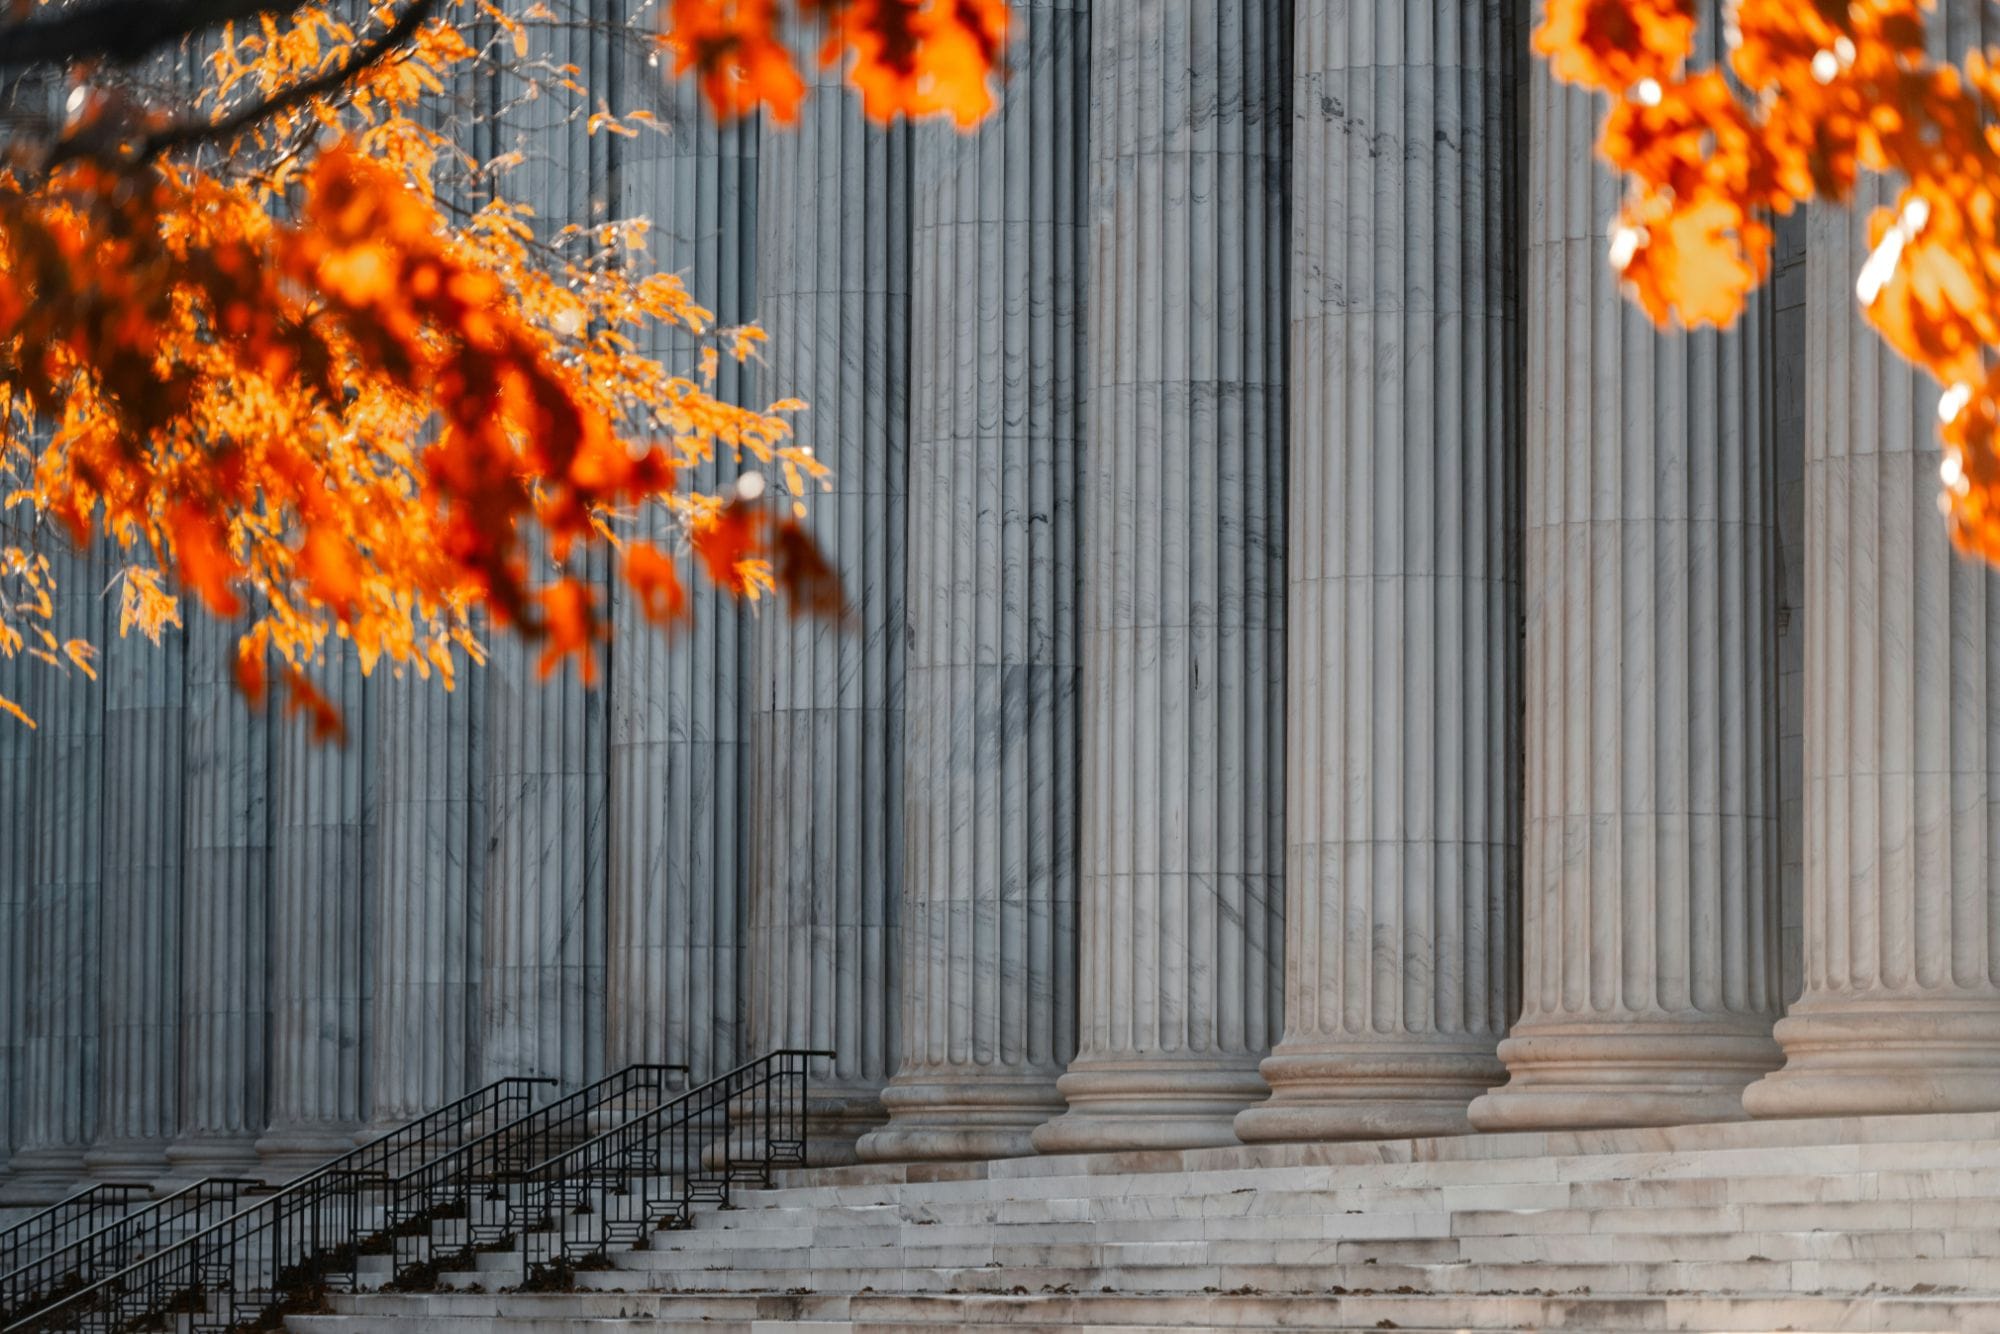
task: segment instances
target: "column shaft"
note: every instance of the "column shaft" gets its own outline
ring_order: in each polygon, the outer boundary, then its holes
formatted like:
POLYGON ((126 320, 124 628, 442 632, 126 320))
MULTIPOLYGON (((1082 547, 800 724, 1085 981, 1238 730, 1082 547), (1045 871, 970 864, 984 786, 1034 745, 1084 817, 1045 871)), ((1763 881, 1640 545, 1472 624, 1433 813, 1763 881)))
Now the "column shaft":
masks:
POLYGON ((1246 1141, 1462 1133, 1468 1103, 1503 1074, 1494 1051, 1514 1013, 1519 840, 1517 487, 1519 478, 1509 216, 1510 143, 1502 96, 1512 56, 1504 6, 1489 0, 1369 0, 1349 5, 1299 5, 1295 35, 1291 301, 1285 1038, 1261 1068, 1274 1097, 1236 1119, 1246 1141))
MULTIPOLYGON (((687 625, 666 633, 651 625, 621 582, 612 593, 615 652, 610 683, 609 1037, 613 1063, 668 1061, 688 1064, 697 1079, 723 1072, 745 1059, 743 943, 747 929, 748 781, 743 712, 748 647, 745 614, 688 560, 680 572, 692 607, 687 625)), ((635 61, 629 83, 650 99, 667 132, 616 143, 612 160, 621 216, 650 216, 651 258, 661 271, 676 272, 725 327, 755 318, 758 126, 754 120, 719 129, 691 81, 665 81, 635 61)), ((678 369, 696 365, 698 340, 663 330, 652 350, 678 369)), ((691 485, 710 494, 729 487, 743 464, 726 455, 697 470, 691 485)), ((636 532, 671 551, 677 544, 666 515, 643 515, 636 532)), ((716 392, 740 402, 749 377, 726 358, 716 392)))
POLYGON ((914 131, 911 459, 908 534, 910 638, 906 714, 901 1068, 882 1096, 892 1120, 861 1143, 864 1159, 987 1158, 1032 1153, 1029 1132, 1063 1108, 1054 1084, 1075 1051, 1078 437, 1081 423, 1084 142, 1089 48, 1087 10, 1074 0, 1017 3, 1009 82, 998 118, 973 135, 933 122, 914 131))
POLYGON ((487 670, 487 815, 489 839, 480 997, 483 1080, 514 1075, 552 1077, 574 1087, 603 1073, 605 828, 604 717, 601 692, 586 690, 569 669, 545 681, 537 674, 538 647, 500 637, 487 670))
MULTIPOLYGON (((10 1179, 9 1157, 18 1140, 24 1096, 25 986, 29 972, 28 915, 36 839, 33 778, 38 733, 10 717, 0 717, 0 1188, 10 1179)), ((0 694, 25 709, 33 707, 36 675, 47 669, 22 653, 10 658, 0 656, 0 694)), ((9 518, 0 518, 0 545, 19 545, 21 537, 9 518)))
MULTIPOLYGON (((1892 205, 1894 190, 1873 179, 1863 183, 1854 211, 1812 213, 1807 261, 1804 733, 1804 991, 1776 1028, 1787 1064, 1746 1091, 1744 1105, 1759 1117, 2000 1110, 2000 621, 2000 574, 1954 554, 1938 512, 1937 386, 1897 358, 1862 321, 1854 302, 1854 276, 1867 252, 1866 220, 1872 207, 1892 205)), ((1997 22, 1970 0, 1949 0, 1932 19, 1934 55, 1951 60, 1994 39, 1997 22)))
POLYGON ((377 900, 370 922, 370 1112, 365 1137, 385 1132, 467 1092, 476 1081, 479 962, 484 855, 484 804, 481 780, 485 670, 468 667, 452 692, 412 674, 399 681, 382 672, 370 686, 371 745, 380 781, 373 846, 377 900))
POLYGON ((183 631, 168 630, 157 647, 140 634, 111 635, 105 649, 104 910, 101 975, 104 1042, 99 1137, 86 1159, 94 1173, 140 1180, 165 1170, 166 1150, 177 1129, 183 814, 182 797, 186 771, 184 695, 186 685, 183 631))
MULTIPOLYGON (((63 672, 40 668, 30 710, 40 726, 34 747, 32 816, 36 829, 27 913, 23 1092, 11 1194, 22 1200, 55 1198, 79 1178, 98 1123, 101 1047, 100 1010, 104 689, 73 669, 63 672)), ((77 554, 50 527, 37 535, 46 542, 58 586, 53 632, 59 640, 83 639, 102 650, 109 624, 102 595, 110 570, 103 553, 77 554)))
MULTIPOLYGON (((1539 61, 1532 75, 1526 532, 1527 694, 1523 1014, 1500 1051, 1512 1080, 1471 1107, 1478 1129, 1659 1124, 1741 1117, 1741 1088, 1776 1061, 1769 1030, 1777 1008, 1775 529, 1767 297, 1761 292, 1729 334, 1657 332, 1621 294, 1604 252, 1620 188, 1591 151, 1601 107, 1595 97, 1556 85, 1539 61)), ((1720 19, 1708 9, 1703 24, 1712 39, 1720 19)))
POLYGON ((1092 258, 1088 318, 1090 438, 1081 526, 1084 551, 1080 928, 1080 1052, 1059 1086, 1071 1110, 1035 1131, 1035 1147, 1052 1152, 1232 1143, 1232 1116, 1267 1091, 1256 1066, 1275 1040, 1280 1018, 1283 812, 1285 210, 1291 9, 1287 0, 1111 0, 1093 7, 1089 142, 1092 258))
MULTIPOLYGON (((759 305, 773 340, 761 397, 796 394, 811 404, 799 427, 833 471, 834 491, 811 497, 810 529, 843 580, 850 614, 844 624, 790 618, 774 607, 757 618, 750 726, 752 785, 750 963, 752 1050, 803 1047, 835 1050, 839 1058, 814 1078, 810 1152, 817 1161, 852 1160, 854 1138, 884 1117, 878 1093, 898 1063, 896 924, 903 870, 904 673, 908 628, 904 602, 908 423, 910 162, 908 129, 871 126, 835 71, 817 69, 797 126, 766 130, 759 152, 759 305)), ((794 31, 796 49, 815 53, 820 35, 794 31)))
MULTIPOLYGON (((504 632, 495 636, 487 683, 487 827, 491 841, 484 918, 481 1039, 484 1081, 511 1075, 552 1077, 572 1086, 597 1078, 605 1067, 607 731, 603 689, 586 689, 573 663, 545 681, 537 668, 543 648, 504 632)), ((510 109, 503 124, 523 126, 514 144, 527 156, 519 175, 520 198, 532 206, 542 239, 559 247, 564 226, 590 227, 607 220, 609 134, 591 135, 573 103, 562 97, 538 97, 510 109)), ((622 5, 616 0, 590 0, 577 6, 577 21, 544 31, 550 59, 592 71, 606 68, 622 5)), ((602 552, 593 552, 581 576, 601 593, 606 584, 602 552)), ((544 545, 529 551, 537 579, 552 575, 544 545)))
POLYGON ((365 941, 372 879, 367 844, 370 760, 366 695, 357 663, 344 641, 335 641, 327 662, 314 668, 315 683, 344 717, 346 742, 314 742, 302 719, 279 720, 274 738, 270 982, 271 1015, 270 1128, 256 1145, 267 1170, 281 1176, 303 1172, 348 1149, 365 1116, 365 941))
POLYGON ((239 1175, 257 1167, 255 1140, 267 1124, 266 1057, 272 833, 271 709, 255 710, 233 684, 240 625, 222 624, 197 611, 189 617, 187 652, 187 771, 185 776, 184 947, 180 1005, 180 1136, 166 1154, 176 1170, 188 1175, 239 1175))

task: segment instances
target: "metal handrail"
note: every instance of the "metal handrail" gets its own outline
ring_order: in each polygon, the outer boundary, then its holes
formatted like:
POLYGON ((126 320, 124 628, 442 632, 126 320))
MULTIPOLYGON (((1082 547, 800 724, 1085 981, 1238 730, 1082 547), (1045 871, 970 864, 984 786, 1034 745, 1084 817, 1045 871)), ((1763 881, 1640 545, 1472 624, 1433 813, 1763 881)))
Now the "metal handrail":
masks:
POLYGON ((263 1188, 261 1180, 232 1178, 206 1178, 131 1211, 91 1233, 0 1275, 0 1323, 18 1320, 71 1291, 75 1291, 157 1249, 177 1231, 219 1208, 234 1213, 243 1192, 263 1188))
MULTIPOLYGON (((395 1175, 391 1169, 398 1157, 434 1148, 452 1132, 462 1132, 467 1124, 501 1113, 502 1108, 514 1106, 524 1109, 530 1104, 534 1087, 556 1085, 556 1080, 544 1077, 511 1076, 495 1081, 388 1133, 287 1183, 288 1188, 329 1172, 351 1172, 387 1179, 395 1175)), ((456 1133, 450 1135, 454 1148, 462 1141, 456 1133)), ((516 1110, 510 1120, 524 1114, 516 1110)))
POLYGON ((403 1240, 423 1235, 437 1219, 464 1217, 467 1246, 489 1245, 512 1233, 514 1220, 508 1210, 486 1208, 491 1201, 505 1201, 502 1184, 519 1177, 528 1167, 558 1151, 575 1127, 607 1114, 631 1115, 630 1099, 647 1097, 650 1108, 667 1099, 670 1076, 688 1074, 687 1066, 676 1064, 633 1064, 473 1140, 385 1184, 385 1213, 393 1266, 399 1275, 421 1260, 405 1261, 403 1240))
POLYGON ((307 1173, 226 1218, 5 1326, 5 1334, 70 1331, 80 1334, 120 1334, 131 1325, 175 1313, 200 1313, 199 1324, 224 1328, 265 1319, 315 1299, 323 1288, 354 1279, 365 1230, 363 1195, 386 1184, 389 1166, 400 1155, 415 1152, 491 1118, 516 1119, 536 1088, 554 1080, 512 1077, 498 1080, 307 1173))
POLYGON ((100 1217, 116 1207, 121 1213, 136 1200, 151 1198, 151 1187, 138 1183, 108 1182, 87 1187, 13 1225, 0 1232, 0 1272, 7 1272, 40 1255, 96 1230, 104 1224, 100 1217), (54 1240, 60 1234, 64 1240, 54 1240))
POLYGON ((567 1266, 584 1257, 605 1257, 613 1245, 640 1246, 654 1230, 690 1226, 695 1203, 728 1204, 733 1184, 746 1178, 768 1187, 776 1167, 806 1165, 810 1061, 835 1059, 833 1051, 783 1050, 758 1058, 529 1169, 522 1177, 517 1212, 525 1282, 538 1287, 554 1266, 567 1266))

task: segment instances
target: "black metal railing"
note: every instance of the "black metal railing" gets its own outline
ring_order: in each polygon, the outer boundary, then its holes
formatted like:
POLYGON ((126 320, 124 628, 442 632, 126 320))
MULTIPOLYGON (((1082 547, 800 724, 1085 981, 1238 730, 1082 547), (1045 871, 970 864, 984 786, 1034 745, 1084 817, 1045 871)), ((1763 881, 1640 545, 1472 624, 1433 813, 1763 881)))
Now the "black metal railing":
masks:
POLYGON ((364 1240, 379 1226, 379 1206, 369 1200, 417 1157, 446 1152, 500 1124, 513 1123, 530 1110, 535 1089, 553 1080, 509 1077, 489 1085, 318 1168, 235 1213, 5 1327, 5 1334, 73 1331, 77 1334, 119 1334, 142 1323, 149 1329, 219 1330, 265 1322, 287 1311, 315 1305, 326 1288, 353 1285, 364 1240))
POLYGON ((531 1286, 550 1281, 550 1271, 607 1256, 612 1247, 639 1248, 655 1230, 689 1226, 696 1203, 728 1204, 732 1187, 742 1181, 768 1187, 776 1168, 806 1164, 809 1072, 813 1060, 832 1060, 833 1052, 785 1049, 755 1060, 528 1169, 519 1188, 520 1243, 526 1280, 531 1286))
POLYGON ((18 1320, 63 1297, 101 1279, 235 1211, 243 1194, 264 1187, 262 1182, 248 1179, 208 1178, 128 1212, 88 1234, 0 1275, 0 1326, 18 1320))
POLYGON ((629 1066, 391 1180, 385 1187, 385 1221, 395 1277, 402 1278, 416 1267, 435 1267, 440 1232, 457 1232, 456 1247, 445 1237, 443 1249, 453 1251, 496 1245, 512 1236, 518 1228, 518 1185, 528 1169, 599 1133, 608 1124, 620 1124, 672 1098, 674 1078, 688 1073, 684 1065, 646 1064, 629 1066), (456 1229, 438 1226, 457 1219, 456 1229))
POLYGON ((103 1183, 82 1190, 0 1232, 0 1273, 4 1273, 96 1231, 125 1213, 134 1203, 152 1198, 150 1186, 128 1183, 103 1183))

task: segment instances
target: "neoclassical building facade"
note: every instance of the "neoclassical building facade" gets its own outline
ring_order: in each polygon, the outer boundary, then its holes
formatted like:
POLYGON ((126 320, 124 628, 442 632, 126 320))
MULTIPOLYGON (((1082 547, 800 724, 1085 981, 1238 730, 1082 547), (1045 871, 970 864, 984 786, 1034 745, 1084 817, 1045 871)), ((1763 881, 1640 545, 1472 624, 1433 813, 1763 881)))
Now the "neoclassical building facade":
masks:
MULTIPOLYGON (((1516 0, 1018 0, 1004 108, 981 130, 869 127, 827 74, 796 127, 714 127, 690 95, 578 28, 570 57, 625 105, 656 101, 671 130, 629 142, 558 120, 521 128, 528 194, 550 220, 650 215, 658 254, 728 321, 761 319, 773 351, 738 392, 809 400, 805 432, 835 472, 811 522, 847 582, 844 627, 743 612, 705 594, 687 632, 661 639, 609 588, 618 633, 601 687, 536 680, 531 653, 506 642, 454 692, 327 665, 351 738, 337 749, 244 708, 228 684, 234 632, 199 618, 161 649, 114 635, 103 554, 62 556, 61 632, 105 645, 100 685, 0 665, 43 726, 0 735, 0 1198, 40 1199, 80 1178, 295 1170, 494 1077, 534 1073, 574 1084, 634 1060, 686 1062, 699 1078, 780 1045, 835 1049, 814 1087, 818 1156, 884 1160, 2000 1107, 2000 576, 1954 556, 1936 512, 1935 390, 1883 350, 1854 309, 1863 227, 1843 212, 1786 220, 1775 278, 1727 334, 1658 333, 1622 296, 1604 254, 1619 187, 1590 152, 1599 108, 1529 58, 1530 5, 1516 0)), ((1935 28, 1953 52, 1998 33, 1975 0, 1945 0, 1935 28)))

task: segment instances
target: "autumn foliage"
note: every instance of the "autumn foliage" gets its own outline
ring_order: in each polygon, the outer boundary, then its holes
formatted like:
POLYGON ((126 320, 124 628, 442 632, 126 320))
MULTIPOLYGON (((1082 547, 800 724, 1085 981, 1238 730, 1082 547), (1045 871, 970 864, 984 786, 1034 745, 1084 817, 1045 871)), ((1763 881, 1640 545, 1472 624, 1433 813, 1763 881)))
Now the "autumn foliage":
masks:
MULTIPOLYGON (((48 132, 0 138, 0 484, 15 542, 0 541, 0 653, 89 670, 90 646, 59 642, 50 628, 55 587, 43 544, 17 535, 59 528, 78 544, 111 541, 122 554, 120 629, 157 634, 181 619, 183 592, 215 616, 247 618, 237 678, 255 696, 273 676, 320 733, 339 730, 311 680, 332 637, 351 641, 367 671, 384 661, 450 682, 459 656, 480 657, 482 633, 518 633, 542 645, 545 672, 571 661, 589 680, 607 633, 606 590, 581 575, 580 548, 601 543, 647 618, 668 626, 687 614, 680 549, 707 578, 746 599, 782 590, 797 610, 838 612, 839 584, 799 522, 827 470, 795 433, 796 400, 744 407, 715 393, 721 359, 754 357, 764 336, 755 328, 721 329, 676 276, 649 269, 644 218, 551 228, 507 196, 508 156, 478 161, 431 108, 455 81, 524 66, 544 70, 530 94, 569 97, 593 135, 654 133, 649 115, 594 106, 575 69, 530 62, 536 24, 559 21, 543 4, 511 10, 485 0, 416 0, 349 19, 336 6, 304 4, 183 42, 202 56, 191 116, 107 66, 70 62, 48 132), (782 480, 726 496, 695 494, 686 479, 720 453, 782 480), (646 506, 670 511, 680 540, 665 547, 630 537, 646 506), (650 351, 666 328, 701 346, 692 366, 670 366, 650 351)), ((1002 0, 798 0, 830 35, 822 58, 844 63, 871 115, 985 115, 1007 25, 1002 0)), ((771 0, 675 2, 660 29, 639 36, 701 82, 718 115, 794 114, 803 89, 771 0)))
POLYGON ((1724 65, 1695 60, 1703 18, 1701 0, 1549 0, 1535 43, 1557 77, 1610 95, 1599 148, 1631 185, 1610 242, 1610 257, 1639 303, 1660 324, 1727 325, 1771 268, 1771 217, 1813 200, 1850 204, 1862 172, 1903 177, 1895 203, 1870 217, 1871 254, 1857 275, 1857 295, 1865 316, 1899 354, 1930 372, 1942 386, 1942 506, 1960 547, 2000 562, 2000 262, 2000 71, 1978 50, 1956 65, 1934 59, 1928 0, 1734 0, 1715 47, 1725 52, 1724 65))

